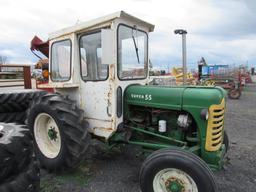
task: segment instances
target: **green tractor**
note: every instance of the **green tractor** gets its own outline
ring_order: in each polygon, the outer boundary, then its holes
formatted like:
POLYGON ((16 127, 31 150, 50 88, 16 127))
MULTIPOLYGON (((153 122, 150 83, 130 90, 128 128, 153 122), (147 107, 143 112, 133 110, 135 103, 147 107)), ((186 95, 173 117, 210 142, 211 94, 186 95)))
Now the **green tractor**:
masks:
POLYGON ((109 145, 128 144, 141 147, 141 149, 151 153, 143 163, 140 173, 140 185, 142 192, 180 192, 184 191, 199 192, 212 192, 217 190, 211 170, 221 169, 227 149, 227 139, 224 135, 225 90, 218 87, 193 87, 189 86, 177 87, 165 87, 149 85, 148 33, 155 29, 153 25, 121 11, 116 13, 52 33, 49 38, 49 61, 50 79, 48 84, 38 85, 42 88, 53 88, 55 91, 34 99, 28 114, 28 124, 34 136, 36 154, 42 166, 50 171, 58 171, 77 166, 83 160, 87 153, 87 148, 92 137, 104 142, 109 145))

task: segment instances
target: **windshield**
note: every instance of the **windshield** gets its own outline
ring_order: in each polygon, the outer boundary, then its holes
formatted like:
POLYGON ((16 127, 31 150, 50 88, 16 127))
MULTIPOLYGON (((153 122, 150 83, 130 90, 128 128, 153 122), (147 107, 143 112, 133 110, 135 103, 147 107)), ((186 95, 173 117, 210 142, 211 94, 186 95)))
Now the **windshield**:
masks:
POLYGON ((137 79, 146 78, 147 74, 148 62, 147 56, 148 58, 147 48, 148 40, 146 32, 141 31, 135 28, 129 27, 124 25, 120 25, 118 28, 118 75, 120 79, 137 79))

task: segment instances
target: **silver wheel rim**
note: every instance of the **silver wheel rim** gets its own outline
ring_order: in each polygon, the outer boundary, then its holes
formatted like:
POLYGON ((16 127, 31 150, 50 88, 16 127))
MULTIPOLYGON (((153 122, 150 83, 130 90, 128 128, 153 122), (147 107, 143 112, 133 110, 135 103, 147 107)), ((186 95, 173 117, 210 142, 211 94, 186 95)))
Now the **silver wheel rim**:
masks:
POLYGON ((34 134, 37 145, 42 153, 48 158, 56 158, 58 155, 60 151, 61 147, 61 141, 60 132, 58 127, 55 121, 49 114, 45 113, 40 113, 36 118, 34 124, 34 134))
POLYGON ((171 183, 175 182, 180 184, 182 186, 182 190, 179 191, 190 192, 198 192, 198 190, 197 186, 195 182, 188 174, 181 170, 173 168, 167 168, 158 172, 155 176, 153 182, 153 186, 154 192, 167 192, 178 191, 176 190, 171 190, 170 187, 171 183))

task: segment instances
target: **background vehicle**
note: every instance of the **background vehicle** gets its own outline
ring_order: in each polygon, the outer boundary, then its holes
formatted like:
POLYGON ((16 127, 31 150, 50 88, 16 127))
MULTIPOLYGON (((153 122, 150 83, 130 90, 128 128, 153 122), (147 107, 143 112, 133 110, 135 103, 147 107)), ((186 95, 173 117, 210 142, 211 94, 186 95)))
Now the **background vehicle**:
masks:
POLYGON ((228 95, 230 99, 239 99, 241 95, 243 84, 244 86, 240 70, 237 68, 232 68, 228 65, 198 65, 199 69, 199 80, 203 85, 210 86, 214 85, 219 86, 227 90, 228 91, 228 95))

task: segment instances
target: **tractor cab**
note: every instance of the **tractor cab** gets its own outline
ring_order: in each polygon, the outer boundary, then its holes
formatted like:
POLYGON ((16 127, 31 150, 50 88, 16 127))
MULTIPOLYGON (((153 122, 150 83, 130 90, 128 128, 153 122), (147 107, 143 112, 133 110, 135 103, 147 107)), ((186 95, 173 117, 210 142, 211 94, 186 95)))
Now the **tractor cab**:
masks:
POLYGON ((80 107, 86 111, 85 116, 90 125, 92 133, 107 138, 113 133, 117 125, 122 122, 122 95, 127 86, 134 84, 146 84, 148 80, 148 33, 154 31, 154 25, 147 23, 122 11, 68 28, 50 34, 49 38, 50 56, 50 66, 49 64, 50 75, 49 84, 41 85, 41 88, 54 88, 56 92, 66 95, 77 101, 80 107))

